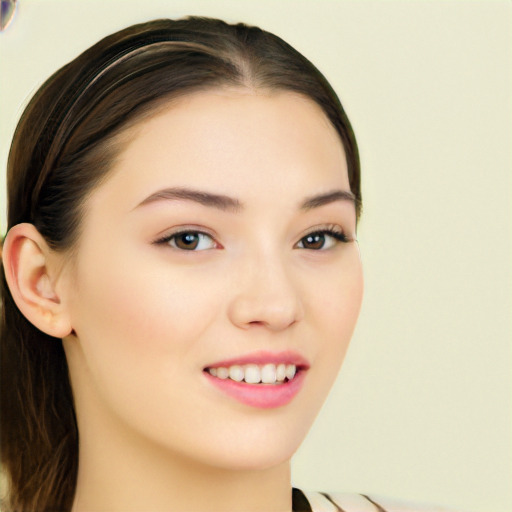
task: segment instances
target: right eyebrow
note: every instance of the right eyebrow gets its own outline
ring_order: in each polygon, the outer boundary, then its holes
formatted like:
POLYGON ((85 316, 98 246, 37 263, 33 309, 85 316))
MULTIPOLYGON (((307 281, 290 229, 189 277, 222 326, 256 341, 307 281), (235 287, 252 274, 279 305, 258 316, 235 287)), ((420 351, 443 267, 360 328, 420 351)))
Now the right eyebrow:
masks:
POLYGON ((173 188, 164 188, 153 193, 136 206, 136 208, 159 201, 178 200, 184 200, 196 202, 202 205, 215 208, 224 211, 239 212, 242 208, 241 202, 237 199, 225 195, 215 194, 207 192, 188 188, 175 187, 173 188))

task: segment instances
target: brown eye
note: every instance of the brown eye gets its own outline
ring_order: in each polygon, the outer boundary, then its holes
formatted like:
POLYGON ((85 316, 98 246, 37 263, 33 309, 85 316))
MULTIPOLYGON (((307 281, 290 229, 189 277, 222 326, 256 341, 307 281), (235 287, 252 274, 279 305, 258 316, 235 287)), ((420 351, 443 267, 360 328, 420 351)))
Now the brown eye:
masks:
POLYGON ((340 242, 345 243, 349 241, 343 232, 335 230, 321 230, 309 234, 304 237, 298 242, 297 247, 302 249, 317 250, 327 250, 333 248, 340 242))
POLYGON ((322 249, 325 243, 325 235, 322 233, 315 233, 306 236, 301 240, 303 248, 317 250, 322 249))
POLYGON ((187 251, 198 251, 210 249, 217 247, 214 241, 209 235, 204 233, 191 231, 176 233, 167 237, 163 240, 159 241, 159 243, 166 243, 174 248, 187 251))
POLYGON ((188 250, 192 250, 196 249, 199 243, 199 237, 197 233, 185 233, 175 237, 175 244, 177 248, 188 250))

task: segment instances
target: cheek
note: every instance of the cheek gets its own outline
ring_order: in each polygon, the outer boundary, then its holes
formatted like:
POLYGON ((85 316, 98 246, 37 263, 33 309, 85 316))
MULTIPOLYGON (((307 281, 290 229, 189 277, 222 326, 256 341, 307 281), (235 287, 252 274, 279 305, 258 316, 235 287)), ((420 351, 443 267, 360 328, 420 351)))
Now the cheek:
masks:
POLYGON ((215 312, 211 309, 215 302, 211 296, 209 288, 201 284, 200 275, 193 278, 186 273, 135 264, 123 267, 115 264, 108 264, 109 272, 92 273, 87 267, 80 277, 77 321, 82 317, 98 327, 98 336, 114 344, 117 338, 124 344, 141 345, 148 349, 150 344, 168 346, 171 339, 176 344, 189 344, 189 338, 195 335, 215 312))
POLYGON ((79 338, 84 363, 95 382, 105 391, 111 388, 112 396, 124 394, 124 389, 137 394, 136 386, 157 389, 173 375, 177 375, 197 366, 201 340, 205 331, 218 316, 215 287, 206 285, 200 275, 194 277, 182 271, 171 271, 170 266, 144 265, 134 257, 128 263, 120 265, 106 259, 102 266, 89 264, 80 269, 72 322, 79 338))
POLYGON ((344 251, 340 265, 326 267, 315 275, 315 280, 306 283, 303 294, 307 299, 307 308, 315 319, 317 327, 330 333, 327 339, 333 337, 341 339, 349 338, 355 326, 361 306, 363 293, 363 278, 361 261, 356 246, 352 245, 344 251))
MULTIPOLYGON (((168 266, 144 265, 131 258, 129 264, 115 265, 105 256, 102 267, 93 264, 93 259, 79 269, 73 311, 73 324, 79 340, 67 353, 74 382, 74 389, 82 411, 94 414, 115 412, 116 417, 123 418, 143 432, 149 428, 140 417, 152 417, 157 425, 169 425, 176 408, 187 410, 187 404, 176 390, 192 376, 201 375, 200 360, 206 331, 219 315, 216 310, 216 286, 206 286, 200 275, 194 277, 182 271, 171 271, 168 266), (175 404, 166 409, 163 404, 175 404)), ((197 417, 190 420, 197 423, 197 417)))
POLYGON ((321 284, 317 288, 309 303, 309 310, 311 314, 313 334, 318 350, 313 370, 318 371, 318 379, 321 384, 322 393, 329 389, 335 379, 347 351, 360 312, 363 295, 363 278, 361 262, 357 251, 351 251, 347 256, 344 266, 337 272, 332 272, 320 280, 321 284))

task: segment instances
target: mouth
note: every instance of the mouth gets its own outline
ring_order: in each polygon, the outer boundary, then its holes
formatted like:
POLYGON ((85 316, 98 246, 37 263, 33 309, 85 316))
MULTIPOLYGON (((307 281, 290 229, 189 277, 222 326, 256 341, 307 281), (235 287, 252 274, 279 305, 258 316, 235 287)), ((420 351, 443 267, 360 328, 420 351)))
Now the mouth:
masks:
POLYGON ((224 393, 242 403, 251 406, 265 409, 279 407, 287 404, 294 398, 301 389, 306 373, 309 368, 308 362, 298 354, 290 352, 275 354, 267 352, 261 352, 247 356, 212 364, 204 368, 203 372, 208 381, 224 393))
POLYGON ((298 367, 294 364, 288 364, 282 363, 278 364, 268 363, 263 365, 253 364, 212 367, 208 367, 204 370, 214 377, 224 380, 229 379, 236 382, 244 382, 248 384, 258 384, 281 385, 294 379, 297 374, 298 367))

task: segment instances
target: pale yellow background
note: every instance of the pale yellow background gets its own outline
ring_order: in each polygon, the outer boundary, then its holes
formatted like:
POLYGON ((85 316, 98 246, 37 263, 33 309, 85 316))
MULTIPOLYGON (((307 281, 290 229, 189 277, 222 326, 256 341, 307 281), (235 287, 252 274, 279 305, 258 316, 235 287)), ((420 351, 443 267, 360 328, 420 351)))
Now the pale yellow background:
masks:
MULTIPOLYGON (((440 503, 474 512, 510 512, 512 508, 511 334, 512 288, 511 264, 512 126, 512 3, 508 1, 394 1, 94 0, 21 0, 17 16, 10 28, 0 35, 0 169, 4 173, 9 141, 23 104, 48 75, 105 34, 133 23, 153 18, 200 14, 257 24, 285 38, 319 66, 337 89, 356 130, 362 154, 364 209, 359 235, 366 274, 366 294, 361 319, 343 371, 316 425, 293 462, 294 484, 306 489, 358 491, 440 503)), ((5 230, 5 184, 2 176, 0 212, 5 230)))

